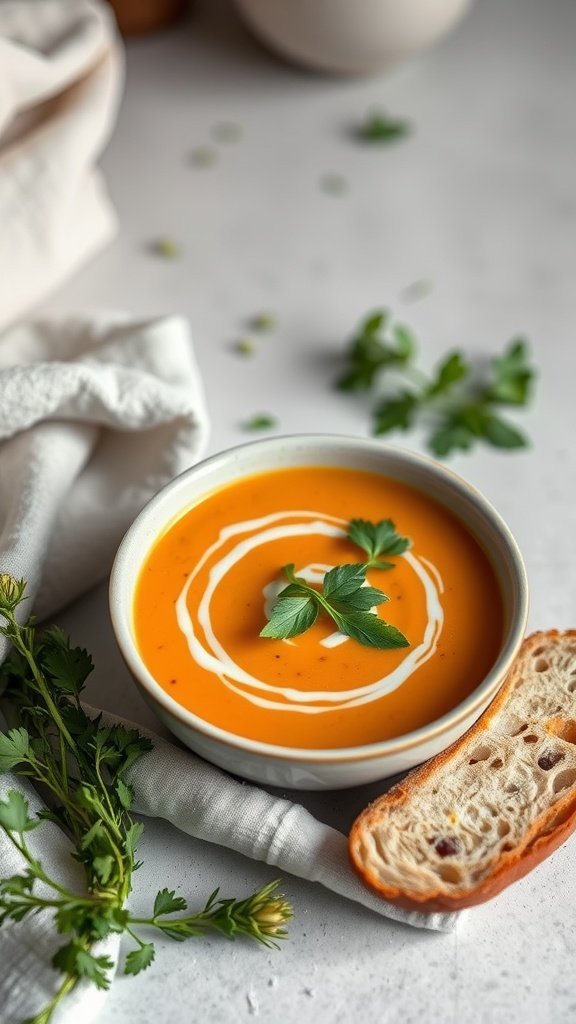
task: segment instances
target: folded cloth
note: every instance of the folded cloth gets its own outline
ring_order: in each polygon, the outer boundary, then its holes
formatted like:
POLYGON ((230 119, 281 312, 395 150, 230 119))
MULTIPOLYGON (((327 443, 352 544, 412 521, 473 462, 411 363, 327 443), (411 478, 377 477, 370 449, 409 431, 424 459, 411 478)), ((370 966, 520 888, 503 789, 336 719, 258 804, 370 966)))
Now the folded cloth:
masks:
POLYGON ((117 221, 95 163, 109 137, 117 113, 122 75, 122 51, 110 7, 96 0, 2 0, 0 7, 0 247, 0 328, 34 305, 112 237, 117 221))
MULTIPOLYGON (((429 914, 405 910, 379 897, 362 884, 349 863, 346 836, 314 818, 304 807, 250 785, 240 783, 202 759, 140 728, 152 739, 154 746, 130 769, 129 780, 135 791, 134 809, 145 816, 163 818, 194 837, 224 846, 302 878, 318 882, 335 892, 357 902, 382 915, 410 925, 435 931, 451 931, 458 915, 450 912, 429 914)), ((115 720, 110 716, 104 715, 105 720, 115 720)))
MULTIPOLYGON (((18 327, 0 339, 0 572, 27 578, 31 599, 25 611, 45 618, 106 574, 120 537, 142 505, 162 484, 194 462, 204 449, 207 429, 202 395, 186 322, 177 317, 136 322, 118 314, 40 322, 18 327)), ((132 768, 131 779, 139 813, 166 819, 193 836, 222 845, 323 885, 380 913, 418 927, 449 931, 456 915, 424 915, 404 911, 368 893, 348 865, 346 836, 319 822, 302 807, 251 786, 245 786, 190 753, 156 737, 154 749, 132 768)), ((48 912, 0 929, 0 1000, 2 1024, 14 1024, 42 1008, 57 989, 58 975, 49 968, 51 954, 59 943, 48 912)), ((73 883, 75 876, 68 841, 54 826, 46 824, 31 834, 37 856, 51 859, 54 873, 73 883)), ((99 1009, 102 995, 87 983, 80 983, 59 1012, 58 1022, 89 1024, 99 1009)), ((0 878, 20 870, 18 858, 5 834, 0 831, 0 878)), ((2 776, 2 789, 24 787, 20 779, 2 776)), ((119 943, 112 939, 105 950, 116 959, 119 943)), ((0 646, 0 662, 7 650, 0 646)))
MULTIPOLYGON (((120 313, 35 322, 15 328, 0 339, 0 563, 3 571, 26 579, 36 615, 43 619, 102 579, 108 572, 118 542, 142 506, 166 482, 195 462, 204 451, 207 434, 206 413, 186 320, 174 317, 134 321, 120 313)), ((0 637, 0 660, 6 644, 0 637)))

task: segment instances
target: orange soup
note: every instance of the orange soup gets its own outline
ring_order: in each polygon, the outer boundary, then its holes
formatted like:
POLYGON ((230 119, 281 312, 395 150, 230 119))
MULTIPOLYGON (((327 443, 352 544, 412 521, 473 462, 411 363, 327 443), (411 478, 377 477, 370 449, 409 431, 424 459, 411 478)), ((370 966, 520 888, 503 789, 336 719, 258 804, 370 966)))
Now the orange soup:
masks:
POLYGON ((459 520, 421 491, 377 474, 340 468, 308 467, 280 469, 246 477, 208 495, 170 524, 147 555, 137 585, 133 611, 136 642, 147 669, 172 698, 206 722, 240 736, 290 748, 338 748, 373 743, 406 734, 446 714, 474 690, 494 664, 501 644, 503 613, 499 587, 486 554, 459 520), (318 587, 331 567, 366 560, 363 551, 346 537, 349 521, 358 517, 375 522, 391 518, 399 534, 411 538, 409 550, 390 559, 395 565, 389 570, 369 569, 367 583, 385 592, 390 600, 372 610, 404 633, 410 646, 387 651, 366 646, 340 633, 328 616, 321 615, 306 633, 284 640, 259 637, 278 592, 287 584, 281 567, 294 562, 296 573, 318 587))

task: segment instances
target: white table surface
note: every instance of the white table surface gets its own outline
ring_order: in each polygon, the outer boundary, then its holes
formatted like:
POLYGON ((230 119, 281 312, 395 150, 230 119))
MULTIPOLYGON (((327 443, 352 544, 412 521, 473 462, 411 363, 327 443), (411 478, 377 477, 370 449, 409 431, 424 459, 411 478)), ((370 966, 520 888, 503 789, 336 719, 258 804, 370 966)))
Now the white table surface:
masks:
MULTIPOLYGON (((451 37, 387 77, 358 80, 321 78, 278 62, 258 47, 224 4, 204 0, 188 26, 129 43, 126 93, 117 129, 102 163, 122 226, 117 240, 51 300, 48 309, 123 307, 140 314, 181 311, 191 319, 212 421, 210 453, 243 441, 242 421, 258 411, 274 413, 283 432, 320 431, 365 434, 369 429, 368 403, 336 392, 332 382, 351 330, 364 312, 385 304, 416 329, 427 366, 449 347, 494 353, 519 331, 530 337, 540 372, 536 404, 520 419, 533 439, 531 450, 513 455, 486 450, 452 459, 451 466, 484 491, 512 526, 525 556, 532 589, 530 628, 576 625, 574 550, 576 469, 574 391, 576 360, 573 307, 576 255, 576 5, 569 0, 482 0, 451 37), (392 147, 361 147, 349 129, 375 105, 411 119, 413 137, 392 147), (190 150, 209 143, 213 125, 230 119, 243 127, 242 141, 220 146, 217 166, 201 169, 190 166, 190 150), (261 310, 273 310, 279 325, 250 360, 233 353, 234 342, 246 333, 246 320, 261 310), (166 234, 178 241, 183 254, 172 262, 150 255, 149 242, 166 234), (350 189, 344 196, 325 194, 318 183, 329 172, 345 175, 350 189), (422 278, 432 282, 430 295, 410 304, 402 299, 403 288, 422 278)), ((115 981, 100 1024, 200 1021, 221 1024, 256 1018, 320 1024, 358 1020, 455 1024, 576 1021, 573 969, 576 946, 575 836, 537 871, 492 902, 464 915, 452 936, 431 935, 391 923, 312 884, 286 876, 283 888, 296 907, 289 940, 278 953, 214 937, 182 945, 157 940, 157 963, 140 978, 115 981)), ((136 877, 135 904, 143 908, 155 885, 176 888, 198 906, 217 883, 227 895, 243 895, 275 876, 271 869, 224 850, 192 840, 165 825, 149 821, 141 848, 145 865, 136 877)), ((144 723, 152 720, 114 650, 103 586, 59 617, 65 627, 94 653, 97 667, 90 689, 91 699, 144 723)), ((319 817, 345 830, 380 786, 338 793, 302 794, 302 801, 319 817)), ((401 435, 401 443, 419 448, 418 435, 401 435)))

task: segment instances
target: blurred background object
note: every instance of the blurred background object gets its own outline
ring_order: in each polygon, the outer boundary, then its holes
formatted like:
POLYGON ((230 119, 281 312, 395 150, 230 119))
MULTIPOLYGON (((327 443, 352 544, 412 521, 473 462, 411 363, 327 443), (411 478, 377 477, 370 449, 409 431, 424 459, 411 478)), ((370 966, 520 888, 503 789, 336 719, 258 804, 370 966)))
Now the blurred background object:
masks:
POLYGON ((145 33, 164 27, 181 17, 189 7, 187 0, 108 0, 115 12, 120 31, 126 35, 133 35, 145 33))
POLYGON ((97 163, 115 124, 123 81, 123 51, 109 6, 96 0, 21 0, 17 3, 0 3, 0 223, 0 328, 5 326, 48 295, 114 236, 117 226, 116 217, 97 163))
POLYGON ((461 18, 471 5, 471 0, 236 0, 236 4, 257 36, 272 49, 292 60, 323 72, 349 74, 370 74, 386 69, 404 58, 429 46, 442 36, 461 18))

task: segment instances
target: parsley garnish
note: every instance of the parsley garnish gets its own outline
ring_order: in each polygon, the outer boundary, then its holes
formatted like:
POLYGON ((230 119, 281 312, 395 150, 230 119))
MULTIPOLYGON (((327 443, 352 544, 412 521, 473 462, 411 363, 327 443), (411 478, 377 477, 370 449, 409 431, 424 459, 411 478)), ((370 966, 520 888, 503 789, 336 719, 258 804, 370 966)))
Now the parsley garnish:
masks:
POLYGON ((321 590, 317 590, 295 575, 293 562, 282 568, 290 584, 282 590, 272 608, 269 620, 260 633, 262 637, 280 639, 292 637, 306 632, 315 622, 320 612, 326 613, 336 624, 340 632, 367 646, 383 649, 409 647, 409 642, 401 631, 387 623, 370 610, 390 600, 384 592, 367 584, 366 573, 370 568, 391 569, 395 563, 380 561, 380 554, 401 555, 410 545, 409 539, 398 535, 391 520, 383 520, 375 524, 362 519, 353 519, 349 524, 347 537, 364 550, 368 557, 366 562, 340 565, 326 573, 321 590))
POLYGON ((368 316, 361 324, 349 347, 347 366, 336 385, 343 390, 368 391, 394 370, 395 389, 381 398, 373 409, 373 434, 382 435, 397 430, 406 431, 422 421, 429 427, 428 446, 439 457, 447 456, 456 450, 470 450, 478 440, 500 449, 514 449, 527 446, 528 441, 524 434, 500 415, 501 407, 525 407, 530 400, 535 374, 529 360, 527 343, 522 339, 513 339, 502 356, 493 358, 485 371, 476 370, 460 351, 449 353, 442 360, 430 378, 415 365, 416 339, 408 327, 394 322, 386 311, 379 311, 368 316))
POLYGON ((396 141, 408 135, 411 131, 411 126, 407 121, 391 117, 382 111, 374 111, 368 115, 357 131, 357 137, 364 142, 384 144, 396 141))
POLYGON ((20 724, 0 734, 0 773, 10 771, 39 783, 50 798, 49 805, 33 816, 23 794, 12 788, 0 802, 0 828, 23 857, 23 873, 0 879, 0 923, 17 922, 46 909, 53 911, 55 931, 62 941, 51 963, 63 978, 54 998, 27 1024, 49 1024, 55 1009, 83 977, 101 989, 110 987, 114 965, 110 958, 93 953, 95 943, 113 932, 124 933, 136 946, 125 958, 124 974, 137 974, 154 960, 154 944, 139 937, 143 927, 177 940, 203 935, 210 928, 232 938, 244 934, 268 946, 286 935, 284 925, 292 915, 290 905, 275 893, 275 881, 242 901, 218 898, 217 889, 200 912, 186 915, 187 901, 164 888, 157 893, 150 917, 134 917, 126 904, 138 864, 135 853, 144 827, 132 819, 130 812, 134 794, 128 779, 129 770, 153 745, 134 729, 104 724, 101 717, 89 718, 79 700, 93 663, 85 650, 72 647, 62 631, 54 626, 40 635, 32 624, 20 625, 14 613, 24 598, 25 582, 0 573, 0 629, 13 645, 13 652, 0 670, 0 682, 4 685, 3 710, 20 724), (75 892, 50 875, 28 846, 27 833, 41 827, 44 819, 53 820, 66 830, 74 846, 71 856, 83 866, 85 891, 75 892))
POLYGON ((334 622, 340 632, 355 639, 364 645, 379 648, 395 648, 409 646, 406 637, 395 627, 388 624, 368 610, 390 599, 381 591, 365 585, 365 571, 362 565, 339 565, 325 574, 321 592, 294 575, 294 564, 288 564, 282 568, 290 583, 279 595, 271 611, 270 619, 259 635, 263 637, 280 639, 292 637, 304 633, 314 624, 320 611, 327 613, 334 622))
POLYGON ((368 560, 364 565, 365 570, 372 568, 389 569, 394 567, 394 563, 381 561, 379 557, 383 553, 392 556, 403 554, 410 546, 410 540, 397 534, 394 523, 389 519, 383 520, 375 524, 369 521, 358 518, 350 521, 347 535, 349 539, 364 550, 368 556, 368 560))

